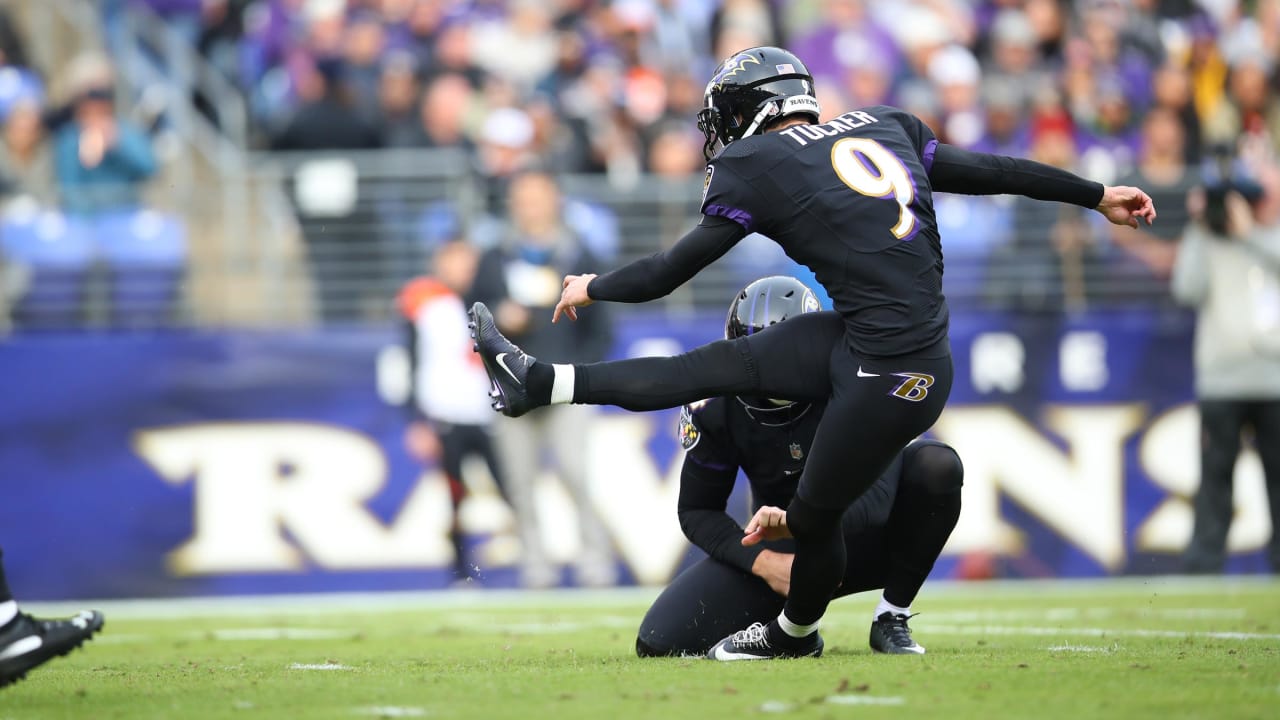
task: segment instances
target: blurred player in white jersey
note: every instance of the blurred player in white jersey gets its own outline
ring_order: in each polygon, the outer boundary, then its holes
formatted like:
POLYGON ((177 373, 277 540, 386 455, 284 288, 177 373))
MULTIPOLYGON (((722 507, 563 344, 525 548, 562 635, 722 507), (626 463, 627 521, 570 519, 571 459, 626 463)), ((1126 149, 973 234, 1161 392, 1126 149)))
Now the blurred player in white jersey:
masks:
POLYGON ((423 463, 438 460, 447 477, 454 512, 450 535, 455 550, 454 581, 477 579, 478 565, 468 560, 456 512, 467 491, 462 478, 463 461, 470 456, 480 457, 505 497, 505 479, 489 433, 493 415, 486 399, 490 384, 479 358, 472 351, 463 297, 473 282, 478 260, 477 250, 463 240, 448 242, 437 250, 432 263, 432 275, 414 279, 403 288, 397 302, 406 323, 412 371, 412 395, 409 405, 414 418, 406 432, 405 443, 410 454, 423 463))

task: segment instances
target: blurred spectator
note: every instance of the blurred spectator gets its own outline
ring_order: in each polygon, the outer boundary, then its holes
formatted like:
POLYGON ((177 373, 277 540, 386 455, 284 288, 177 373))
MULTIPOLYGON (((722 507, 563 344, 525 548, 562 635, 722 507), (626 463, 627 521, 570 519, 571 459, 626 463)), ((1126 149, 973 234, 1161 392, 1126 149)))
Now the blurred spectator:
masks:
POLYGON ((137 207, 140 203, 142 184, 155 174, 157 167, 150 140, 141 130, 117 114, 115 103, 114 71, 105 56, 82 55, 70 66, 68 83, 71 89, 71 118, 54 136, 54 164, 64 210, 73 213, 90 213, 137 207))
POLYGON ((1036 93, 1037 85, 1046 81, 1045 73, 1037 72, 1042 66, 1037 33, 1026 13, 1016 9, 1003 9, 996 17, 990 29, 989 44, 990 66, 986 71, 993 77, 1002 79, 1009 87, 1013 102, 1023 103, 1036 93))
MULTIPOLYGON (((1097 245, 1083 208, 1051 204, 1018 196, 1013 203, 1013 229, 1012 242, 993 253, 989 269, 987 291, 990 298, 1001 304, 1039 310, 1072 311, 1083 309, 1097 292, 1096 287, 1100 280, 1097 245)), ((1076 145, 1069 125, 1064 123, 1046 123, 1035 130, 1029 157, 1038 161, 1069 169, 1074 167, 1076 160, 1076 145)))
POLYGON ((927 80, 929 76, 929 67, 934 55, 944 48, 956 41, 956 28, 948 26, 943 16, 933 8, 920 5, 912 5, 900 9, 903 16, 891 27, 895 35, 895 40, 900 48, 906 64, 904 70, 916 79, 927 80))
POLYGON ((53 185, 51 156, 45 141, 41 109, 32 102, 23 102, 12 108, 4 120, 3 141, 0 145, 0 196, 28 195, 45 202, 50 198, 53 185))
POLYGON ((652 2, 653 18, 647 29, 650 37, 649 50, 653 55, 653 63, 665 72, 680 71, 687 72, 691 67, 696 67, 701 55, 706 49, 705 38, 710 37, 705 26, 708 19, 704 17, 699 3, 685 2, 678 0, 641 0, 646 3, 652 2))
POLYGON ((1091 129, 1093 144, 1109 146, 1115 166, 1127 172, 1136 157, 1141 138, 1136 127, 1132 100, 1117 77, 1100 78, 1095 85, 1096 111, 1091 129))
POLYGON ((1205 136, 1211 142, 1232 142, 1243 135, 1247 142, 1254 142, 1274 149, 1280 140, 1280 103, 1270 86, 1269 78, 1275 60, 1259 54, 1250 54, 1232 62, 1227 80, 1227 93, 1216 105, 1205 119, 1205 136))
POLYGON ((1183 126, 1184 148, 1183 155, 1187 162, 1193 164, 1198 163, 1201 158, 1201 123, 1192 100, 1190 75, 1180 64, 1168 63, 1161 67, 1153 77, 1153 108, 1161 108, 1172 112, 1183 126))
MULTIPOLYGON (((1172 289, 1178 300, 1196 309, 1195 380, 1201 420, 1201 481, 1194 499, 1195 527, 1183 560, 1188 573, 1221 573, 1224 568, 1227 536, 1233 516, 1232 485, 1243 429, 1252 429, 1255 447, 1262 460, 1269 500, 1272 533, 1267 554, 1272 572, 1280 571, 1280 225, 1277 217, 1262 214, 1262 187, 1228 157, 1210 164, 1202 191, 1197 192, 1193 211, 1196 221, 1188 228, 1174 267, 1172 289)), ((1280 187, 1273 167, 1266 181, 1272 202, 1280 187)))
POLYGON ((469 150, 473 145, 467 134, 467 124, 475 102, 473 89, 463 75, 451 72, 435 76, 428 84, 419 108, 421 144, 427 147, 459 147, 469 150))
POLYGON ((1143 124, 1143 137, 1140 161, 1134 172, 1122 177, 1120 183, 1140 187, 1150 194, 1160 215, 1156 224, 1139 228, 1114 227, 1111 232, 1114 242, 1141 262, 1158 279, 1167 280, 1171 273, 1178 246, 1189 219, 1187 210, 1188 196, 1198 179, 1187 165, 1184 155, 1185 144, 1183 127, 1172 111, 1164 108, 1154 108, 1147 116, 1143 124))
POLYGON ((563 122, 549 100, 543 96, 536 96, 525 108, 533 125, 533 138, 530 150, 537 156, 542 167, 557 173, 580 173, 590 171, 590 151, 585 129, 580 124, 563 122))
POLYGON ((377 148, 381 141, 374 129, 353 109, 350 95, 339 79, 337 65, 326 63, 319 67, 309 67, 304 72, 299 89, 302 103, 284 127, 273 139, 273 150, 320 150, 377 148))
MULTIPOLYGON (((550 314, 560 295, 562 277, 599 269, 600 265, 566 224, 557 182, 549 175, 527 171, 516 176, 509 185, 509 227, 501 245, 483 255, 471 298, 492 306, 499 329, 535 357, 542 353, 575 362, 596 362, 604 359, 613 341, 608 313, 584 313, 577 322, 550 324, 550 314)), ((552 451, 560 477, 577 504, 582 546, 578 560, 578 584, 596 586, 614 584, 617 573, 611 541, 591 502, 583 447, 596 409, 581 405, 563 405, 536 410, 518 421, 499 418, 496 439, 510 482, 510 490, 521 525, 523 547, 522 582, 532 588, 556 584, 559 575, 546 558, 539 533, 533 493, 545 449, 552 451)))
POLYGON ((550 99, 557 112, 565 112, 565 95, 581 77, 586 68, 588 60, 586 39, 578 32, 569 28, 559 28, 555 35, 556 43, 555 61, 550 70, 539 79, 535 88, 537 93, 550 99))
POLYGON ((983 135, 973 148, 977 151, 1014 156, 1024 156, 1029 145, 1029 125, 1025 120, 1028 104, 1017 87, 1004 78, 992 78, 985 83, 983 89, 983 102, 985 116, 982 127, 983 135))
POLYGON ((421 146, 427 144, 418 113, 419 85, 416 73, 416 62, 411 54, 400 52, 387 57, 382 66, 379 83, 376 124, 381 135, 380 145, 391 148, 421 146))
POLYGON ((1218 44, 1218 29, 1207 13, 1201 12, 1192 16, 1188 23, 1188 31, 1191 36, 1186 50, 1187 66, 1192 82, 1194 102, 1197 114, 1203 121, 1216 111, 1219 104, 1224 99, 1228 67, 1218 44))
POLYGON ((505 202, 510 195, 508 185, 516 174, 533 166, 537 159, 534 154, 535 126, 527 113, 515 107, 502 107, 491 112, 485 119, 481 130, 478 157, 480 171, 486 183, 488 199, 487 206, 493 214, 503 214, 505 202))
POLYGON ((943 114, 938 95, 927 81, 922 79, 913 78, 902 83, 897 90, 896 105, 906 111, 915 115, 937 135, 942 132, 945 126, 945 118, 943 114))
MULTIPOLYGON (((789 48, 803 59, 813 76, 817 85, 836 84, 848 73, 870 73, 876 80, 892 78, 896 73, 898 51, 891 36, 868 16, 864 0, 822 0, 820 21, 812 29, 798 34, 789 48)), ((851 99, 856 107, 871 103, 854 91, 851 99)), ((858 80, 852 80, 852 84, 860 84, 858 80)))
MULTIPOLYGON (((767 0, 722 0, 712 14, 710 22, 710 33, 712 38, 737 37, 749 36, 756 39, 751 44, 739 46, 722 54, 724 58, 733 53, 753 46, 768 45, 780 46, 786 44, 777 5, 767 0)), ((636 5, 641 3, 630 3, 636 5)))
POLYGON ((366 120, 372 122, 376 119, 382 72, 382 62, 386 49, 386 39, 382 24, 373 14, 361 13, 347 24, 343 44, 342 82, 349 89, 351 105, 366 114, 366 120))
POLYGON ((432 74, 455 73, 467 78, 472 87, 479 87, 486 78, 486 71, 475 63, 471 27, 465 19, 456 19, 443 24, 435 38, 434 44, 429 47, 428 71, 432 74))
POLYGON ((449 534, 455 551, 454 570, 455 580, 479 579, 479 563, 469 559, 457 512, 468 490, 462 472, 465 459, 473 456, 484 462, 499 491, 505 493, 506 481, 489 433, 494 416, 488 400, 489 381, 472 348, 463 296, 471 290, 479 260, 479 252, 465 241, 455 240, 440 246, 433 258, 431 276, 415 278, 402 289, 397 302, 406 326, 412 378, 412 394, 409 408, 412 418, 405 435, 405 449, 421 463, 439 462, 448 482, 453 511, 449 534))
POLYGON ((985 135, 984 116, 979 105, 982 74, 977 59, 966 49, 958 45, 952 45, 935 53, 928 64, 928 78, 938 94, 944 121, 943 126, 937 134, 940 141, 966 148, 973 148, 985 135))
POLYGON ((1067 34, 1069 5, 1058 0, 1026 0, 1023 9, 1035 33, 1041 57, 1050 62, 1059 62, 1063 55, 1063 47, 1067 34))
POLYGON ((1106 1, 1085 3, 1080 12, 1080 52, 1095 74, 1112 78, 1118 87, 1117 92, 1137 106, 1146 106, 1150 97, 1150 76, 1155 60, 1144 37, 1150 37, 1145 30, 1139 31, 1136 26, 1150 24, 1150 19, 1132 23, 1125 2, 1106 1))
POLYGON ((0 6, 0 66, 7 66, 29 67, 25 42, 9 8, 0 6))
POLYGON ((513 82, 523 89, 529 89, 555 66, 558 52, 558 39, 552 31, 548 5, 540 0, 510 0, 506 5, 509 14, 505 17, 481 18, 474 23, 470 46, 471 61, 489 73, 513 82))
POLYGON ((687 122, 679 123, 673 121, 660 127, 649 146, 647 165, 648 171, 664 179, 684 181, 704 168, 701 150, 703 139, 698 133, 691 131, 691 125, 687 122))

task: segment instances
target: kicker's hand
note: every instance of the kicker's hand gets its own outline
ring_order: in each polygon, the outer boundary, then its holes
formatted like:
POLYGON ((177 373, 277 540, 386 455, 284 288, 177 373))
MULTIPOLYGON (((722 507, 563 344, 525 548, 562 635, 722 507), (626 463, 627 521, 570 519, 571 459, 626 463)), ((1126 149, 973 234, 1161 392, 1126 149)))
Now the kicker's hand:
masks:
POLYGON ((562 295, 554 310, 552 322, 557 322, 561 315, 565 314, 572 320, 576 321, 578 317, 576 308, 590 305, 594 301, 588 296, 587 288, 591 280, 595 278, 596 274, 585 274, 583 275, 568 275, 564 278, 562 286, 562 295))
POLYGON ((1118 225, 1126 225, 1136 229, 1139 225, 1139 218, 1144 219, 1149 226, 1157 217, 1153 201, 1150 196, 1138 188, 1126 186, 1105 186, 1103 199, 1095 209, 1112 223, 1118 225))
POLYGON ((764 540, 774 540, 792 537, 786 523, 786 511, 776 507, 768 506, 763 506, 755 514, 744 529, 744 536, 741 542, 743 546, 753 546, 764 540))

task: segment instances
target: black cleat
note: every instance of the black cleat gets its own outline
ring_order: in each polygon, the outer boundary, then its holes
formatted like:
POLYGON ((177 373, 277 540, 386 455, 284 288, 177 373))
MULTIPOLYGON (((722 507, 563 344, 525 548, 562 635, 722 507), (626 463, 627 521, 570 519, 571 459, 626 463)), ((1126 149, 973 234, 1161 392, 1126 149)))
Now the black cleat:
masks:
POLYGON ((100 612, 85 610, 71 618, 53 620, 36 618, 21 612, 0 634, 0 687, 5 687, 24 678, 28 671, 55 657, 66 655, 89 639, 104 626, 104 618, 100 612))
POLYGON ((760 660, 803 657, 820 657, 825 646, 819 633, 815 632, 804 638, 794 639, 802 645, 796 648, 785 648, 770 642, 768 626, 757 622, 747 628, 721 640, 708 651, 706 658, 719 661, 760 660))
POLYGON ((889 612, 884 612, 876 618, 871 625, 869 641, 872 650, 879 653, 892 654, 913 654, 920 655, 925 654, 925 648, 914 641, 907 623, 911 616, 905 615, 895 615, 889 612))
POLYGON ((490 311, 483 303, 476 302, 469 311, 471 335, 474 341, 473 349, 480 355, 493 389, 490 393, 492 408, 510 417, 518 417, 533 409, 535 405, 528 396, 527 385, 528 370, 535 360, 506 338, 498 331, 490 311))

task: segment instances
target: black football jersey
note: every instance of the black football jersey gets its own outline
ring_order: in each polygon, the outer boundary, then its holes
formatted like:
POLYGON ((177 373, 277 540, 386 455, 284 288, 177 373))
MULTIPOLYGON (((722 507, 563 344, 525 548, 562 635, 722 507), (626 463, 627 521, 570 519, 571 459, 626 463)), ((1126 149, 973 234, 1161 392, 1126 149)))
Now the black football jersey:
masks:
POLYGON ((754 507, 769 505, 785 508, 791 500, 825 406, 825 401, 770 412, 779 424, 766 425, 751 418, 737 397, 707 399, 682 408, 679 431, 681 444, 687 452, 687 459, 712 470, 742 470, 750 482, 754 507))
POLYGON ((845 319, 849 341, 856 352, 869 356, 895 356, 929 348, 947 337, 948 312, 942 291, 943 260, 928 173, 938 140, 917 117, 893 107, 876 106, 844 114, 820 125, 798 125, 732 142, 707 166, 702 214, 727 218, 775 240, 791 258, 811 269, 845 319))
MULTIPOLYGON (((712 472, 682 474, 694 480, 725 476, 727 483, 725 487, 681 488, 681 499, 698 497, 699 505, 724 504, 738 470, 745 474, 752 490, 752 511, 764 505, 786 508, 792 499, 826 403, 822 400, 809 405, 799 404, 791 410, 774 410, 764 414, 745 407, 737 397, 719 397, 682 407, 679 425, 679 440, 686 453, 686 462, 692 462, 712 472), (712 495, 719 496, 715 504, 712 495)), ((894 462, 850 511, 858 518, 884 515, 877 507, 891 505, 896 491, 901 461, 901 452, 894 462)))

